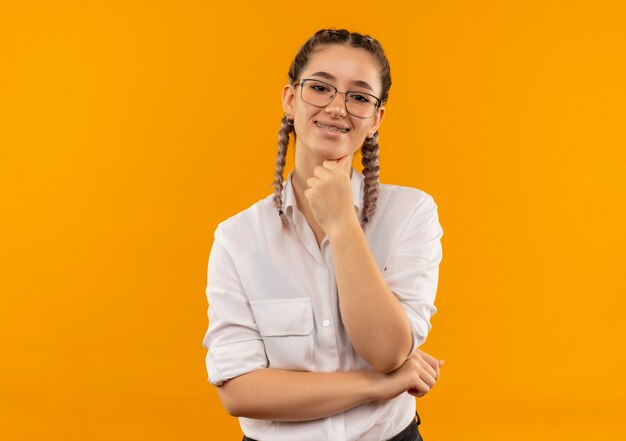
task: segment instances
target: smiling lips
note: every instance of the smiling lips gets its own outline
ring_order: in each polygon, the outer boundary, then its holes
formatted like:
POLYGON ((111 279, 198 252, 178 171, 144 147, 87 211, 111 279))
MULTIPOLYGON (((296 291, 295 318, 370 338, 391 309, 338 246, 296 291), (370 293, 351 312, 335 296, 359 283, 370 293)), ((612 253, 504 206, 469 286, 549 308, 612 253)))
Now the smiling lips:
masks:
POLYGON ((345 128, 332 125, 324 124, 320 123, 319 121, 315 121, 315 125, 318 127, 331 131, 341 133, 346 133, 350 130, 347 128, 345 128))

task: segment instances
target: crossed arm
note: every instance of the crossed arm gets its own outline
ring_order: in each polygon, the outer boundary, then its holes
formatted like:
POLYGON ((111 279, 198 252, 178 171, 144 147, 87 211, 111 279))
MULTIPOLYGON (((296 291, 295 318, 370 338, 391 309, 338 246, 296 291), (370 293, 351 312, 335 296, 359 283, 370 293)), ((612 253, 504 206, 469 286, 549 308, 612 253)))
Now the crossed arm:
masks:
POLYGON ((303 421, 321 418, 333 415, 367 402, 391 399, 407 391, 412 395, 422 397, 436 384, 443 361, 417 349, 403 364, 400 368, 391 373, 385 374, 370 370, 323 372, 294 371, 274 368, 263 368, 239 376, 225 382, 218 386, 218 394, 227 411, 233 416, 280 421, 303 421))

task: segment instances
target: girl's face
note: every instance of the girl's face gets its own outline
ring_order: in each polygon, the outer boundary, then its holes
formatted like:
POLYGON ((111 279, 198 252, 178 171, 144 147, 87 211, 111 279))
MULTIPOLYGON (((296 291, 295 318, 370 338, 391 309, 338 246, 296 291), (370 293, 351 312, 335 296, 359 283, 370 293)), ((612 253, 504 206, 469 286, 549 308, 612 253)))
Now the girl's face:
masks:
MULTIPOLYGON (((283 109, 293 121, 296 134, 296 154, 311 155, 312 163, 319 163, 327 159, 337 159, 348 154, 354 154, 361 146, 367 136, 375 133, 382 121, 385 109, 381 105, 371 118, 362 119, 347 113, 345 105, 345 95, 338 92, 326 107, 318 107, 301 100, 301 85, 294 87, 289 84, 283 88, 283 109), (346 133, 330 131, 317 125, 320 123, 349 129, 346 133)), ((301 79, 310 78, 318 79, 336 87, 338 91, 358 91, 368 93, 380 98, 381 90, 378 65, 372 55, 365 50, 337 44, 324 47, 312 54, 306 67, 301 75, 301 79)))

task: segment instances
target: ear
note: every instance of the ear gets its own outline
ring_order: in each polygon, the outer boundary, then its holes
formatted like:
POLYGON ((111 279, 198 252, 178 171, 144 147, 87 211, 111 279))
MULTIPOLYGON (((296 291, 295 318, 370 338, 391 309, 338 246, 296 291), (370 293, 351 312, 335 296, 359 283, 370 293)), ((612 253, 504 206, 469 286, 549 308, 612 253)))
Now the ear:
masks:
POLYGON ((373 134, 377 131, 383 120, 385 111, 385 107, 381 105, 377 110, 372 119, 369 132, 373 134))
POLYGON ((295 93, 292 84, 286 84, 282 91, 282 103, 283 109, 285 113, 293 114, 294 110, 295 93))

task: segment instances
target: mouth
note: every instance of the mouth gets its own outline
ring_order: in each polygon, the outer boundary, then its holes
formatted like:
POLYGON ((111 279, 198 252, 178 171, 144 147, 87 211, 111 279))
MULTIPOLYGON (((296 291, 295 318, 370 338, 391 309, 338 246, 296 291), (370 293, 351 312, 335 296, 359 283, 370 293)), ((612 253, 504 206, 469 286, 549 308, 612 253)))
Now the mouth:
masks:
POLYGON ((317 121, 314 121, 315 125, 320 128, 332 132, 343 133, 347 133, 351 129, 342 127, 331 125, 329 125, 323 124, 317 121))

